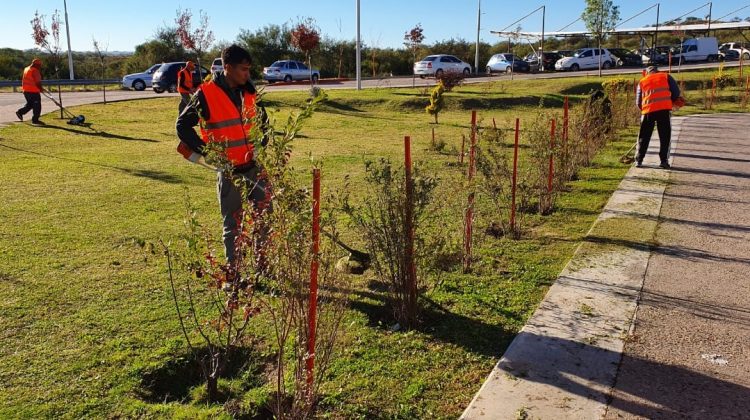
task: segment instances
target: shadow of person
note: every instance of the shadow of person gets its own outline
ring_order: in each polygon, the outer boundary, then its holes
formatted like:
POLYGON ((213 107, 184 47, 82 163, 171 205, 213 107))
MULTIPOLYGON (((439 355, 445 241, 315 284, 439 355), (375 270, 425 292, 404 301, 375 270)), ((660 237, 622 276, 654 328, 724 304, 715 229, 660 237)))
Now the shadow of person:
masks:
POLYGON ((99 137, 103 138, 112 139, 132 141, 153 142, 158 142, 157 140, 133 137, 109 133, 104 131, 99 131, 91 127, 93 123, 85 123, 78 126, 87 128, 89 131, 78 130, 71 127, 59 126, 50 124, 37 126, 40 128, 59 130, 75 134, 99 137))

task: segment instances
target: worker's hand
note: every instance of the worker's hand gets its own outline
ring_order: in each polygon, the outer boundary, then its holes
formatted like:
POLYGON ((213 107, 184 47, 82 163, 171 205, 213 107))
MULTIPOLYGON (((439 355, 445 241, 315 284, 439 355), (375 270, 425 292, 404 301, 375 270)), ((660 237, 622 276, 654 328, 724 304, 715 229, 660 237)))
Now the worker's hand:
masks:
POLYGON ((684 97, 680 96, 674 101, 673 102, 673 109, 678 110, 684 106, 686 105, 686 101, 684 97))

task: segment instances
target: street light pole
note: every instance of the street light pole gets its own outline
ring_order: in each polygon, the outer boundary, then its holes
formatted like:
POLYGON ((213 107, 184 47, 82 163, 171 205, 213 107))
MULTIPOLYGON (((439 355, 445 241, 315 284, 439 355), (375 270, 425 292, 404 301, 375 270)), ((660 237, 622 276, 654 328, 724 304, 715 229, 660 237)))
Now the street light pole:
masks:
POLYGON ((542 7, 542 23, 541 40, 540 51, 538 55, 539 63, 539 67, 537 71, 544 72, 544 42, 545 32, 546 10, 546 5, 542 7))
POLYGON ((479 75, 479 57, 480 39, 481 17, 481 0, 478 0, 477 28, 477 34, 475 52, 475 74, 479 75))
POLYGON ((356 0, 356 70, 357 90, 362 90, 361 79, 361 48, 360 25, 360 0, 356 0))
POLYGON ((70 37, 68 17, 67 9, 66 0, 64 0, 64 8, 65 22, 67 39, 68 53, 69 74, 70 80, 74 80, 74 73, 72 53, 71 48, 70 37))

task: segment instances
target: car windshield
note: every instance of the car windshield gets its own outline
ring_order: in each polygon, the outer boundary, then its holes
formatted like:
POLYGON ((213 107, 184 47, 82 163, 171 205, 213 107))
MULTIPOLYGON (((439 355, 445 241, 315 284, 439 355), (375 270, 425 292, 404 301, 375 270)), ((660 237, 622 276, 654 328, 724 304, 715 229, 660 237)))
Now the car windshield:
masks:
POLYGON ((268 67, 273 67, 280 68, 284 66, 285 62, 283 61, 277 61, 275 62, 268 67))
POLYGON ((161 67, 161 64, 157 64, 149 68, 146 72, 147 73, 153 73, 161 67))
POLYGON ((435 56, 428 56, 421 60, 421 61, 425 61, 430 62, 434 61, 439 57, 435 56))
POLYGON ((580 49, 575 52, 573 56, 577 58, 581 56, 585 51, 582 49, 580 49))

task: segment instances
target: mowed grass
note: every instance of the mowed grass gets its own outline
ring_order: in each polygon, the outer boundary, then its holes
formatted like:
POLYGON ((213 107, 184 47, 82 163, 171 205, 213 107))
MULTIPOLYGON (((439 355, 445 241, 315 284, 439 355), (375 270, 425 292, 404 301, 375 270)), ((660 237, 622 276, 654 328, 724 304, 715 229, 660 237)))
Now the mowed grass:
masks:
MULTIPOLYGON (((0 338, 0 417, 177 417, 190 418, 228 415, 222 406, 191 401, 201 386, 185 367, 187 355, 174 310, 163 257, 146 252, 139 243, 178 242, 183 229, 186 194, 218 240, 221 230, 213 173, 185 162, 175 151, 176 97, 77 107, 72 112, 86 115, 90 128, 70 126, 48 114, 45 128, 16 123, 0 130, 0 338), (160 393, 143 387, 155 378, 166 391, 160 393)), ((427 282, 423 328, 409 332, 390 332, 382 289, 372 286, 373 274, 351 278, 352 300, 346 315, 340 349, 322 390, 321 413, 330 418, 457 418, 511 340, 536 307, 585 234, 628 168, 616 161, 633 142, 634 131, 622 132, 560 197, 556 211, 548 217, 527 215, 527 232, 522 240, 495 239, 482 233, 489 220, 498 219, 484 197, 479 197, 477 261, 474 274, 462 275, 457 267, 427 282)), ((322 162, 324 190, 341 189, 348 174, 354 199, 366 195, 363 160, 384 157, 401 162, 404 135, 412 135, 415 159, 441 180, 437 201, 444 202, 442 219, 428 228, 453 232, 453 240, 460 243, 464 168, 454 166, 457 156, 427 151, 432 127, 423 109, 427 101, 422 91, 407 89, 329 92, 330 101, 316 113, 297 142, 292 164, 307 179, 311 158, 322 162)), ((460 88, 448 95, 448 105, 435 132, 452 147, 460 148, 461 134, 467 134, 472 107, 487 124, 494 116, 499 125, 510 129, 512 118, 532 119, 542 98, 546 107, 559 108, 564 94, 582 95, 600 81, 593 79, 566 79, 550 81, 497 82, 460 88)), ((250 373, 226 379, 236 404, 249 413, 258 395, 269 392, 264 380, 250 373)), ((265 98, 281 119, 304 100, 305 93, 271 93, 265 98)), ((260 353, 268 352, 271 342, 268 322, 262 316, 253 327, 260 353)), ((356 243, 356 234, 345 229, 345 235, 356 243)))

